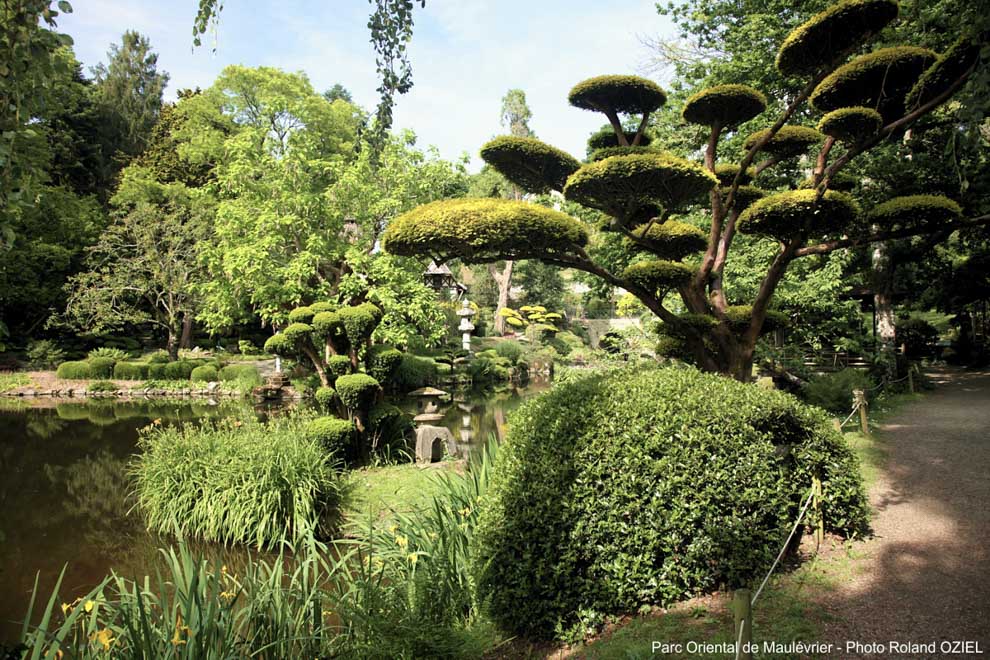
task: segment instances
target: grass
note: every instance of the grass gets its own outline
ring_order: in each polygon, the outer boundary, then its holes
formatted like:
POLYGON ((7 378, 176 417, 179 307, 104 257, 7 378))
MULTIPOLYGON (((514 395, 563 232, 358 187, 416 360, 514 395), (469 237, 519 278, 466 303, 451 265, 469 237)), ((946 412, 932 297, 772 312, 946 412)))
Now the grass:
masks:
POLYGON ((397 514, 409 514, 425 510, 431 506, 442 485, 436 477, 438 470, 448 469, 449 463, 441 463, 434 467, 422 468, 415 464, 407 464, 370 467, 353 470, 344 475, 342 508, 345 517, 351 520, 363 519, 370 516, 377 520, 384 520, 397 514))
POLYGON ((32 382, 30 377, 27 374, 18 372, 0 372, 0 392, 7 392, 22 387, 29 386, 32 382))

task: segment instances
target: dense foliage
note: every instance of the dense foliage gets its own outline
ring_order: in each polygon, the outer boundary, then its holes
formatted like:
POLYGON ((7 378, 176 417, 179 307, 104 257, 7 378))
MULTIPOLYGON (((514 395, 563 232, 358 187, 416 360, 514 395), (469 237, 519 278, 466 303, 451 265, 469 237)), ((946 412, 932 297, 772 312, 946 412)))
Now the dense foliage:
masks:
POLYGON ((516 414, 485 499, 474 542, 474 560, 480 597, 496 621, 510 631, 545 637, 568 634, 581 618, 634 610, 642 604, 670 602, 717 587, 746 585, 772 562, 816 473, 826 485, 825 528, 847 535, 861 530, 866 520, 866 502, 854 456, 825 416, 785 395, 686 368, 652 368, 595 375, 557 386, 552 392, 524 405, 516 414))

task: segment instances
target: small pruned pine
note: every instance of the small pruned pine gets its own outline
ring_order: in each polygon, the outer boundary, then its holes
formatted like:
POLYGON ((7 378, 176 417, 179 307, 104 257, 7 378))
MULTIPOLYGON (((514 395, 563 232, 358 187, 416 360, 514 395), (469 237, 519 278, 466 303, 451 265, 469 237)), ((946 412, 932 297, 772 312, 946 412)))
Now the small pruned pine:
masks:
POLYGON ((852 197, 844 193, 829 190, 819 199, 816 189, 807 189, 777 193, 757 201, 739 216, 738 227, 740 232, 777 238, 791 237, 808 230, 825 231, 844 228, 854 223, 860 212, 859 206, 852 197))

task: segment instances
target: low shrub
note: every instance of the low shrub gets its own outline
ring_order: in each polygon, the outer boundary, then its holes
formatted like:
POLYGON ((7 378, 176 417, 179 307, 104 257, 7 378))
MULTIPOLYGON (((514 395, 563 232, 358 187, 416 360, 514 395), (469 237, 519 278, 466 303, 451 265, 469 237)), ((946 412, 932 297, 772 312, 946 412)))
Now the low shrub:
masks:
POLYGON ((335 382, 335 389, 338 396, 348 410, 355 412, 367 411, 376 400, 381 390, 379 382, 367 374, 359 373, 340 376, 335 382))
POLYGON ((236 381, 243 384, 256 386, 261 384, 262 380, 259 371, 254 365, 236 364, 232 364, 223 367, 219 372, 219 379, 222 381, 236 381))
POLYGON ((368 414, 371 436, 370 450, 375 453, 389 453, 406 448, 407 440, 411 433, 413 426, 411 419, 400 409, 394 405, 386 403, 380 403, 373 406, 368 414))
POLYGON ((398 368, 402 360, 402 352, 389 345, 382 344, 372 346, 369 350, 366 360, 367 372, 380 383, 389 383, 393 375, 398 368))
POLYGON ((314 394, 314 398, 317 405, 321 411, 328 412, 332 410, 337 398, 335 390, 330 387, 320 386, 322 387, 317 388, 314 394))
POLYGON ((117 361, 124 360, 128 358, 127 352, 119 348, 103 346, 89 351, 87 355, 87 359, 100 358, 109 358, 117 361))
POLYGON ((78 380, 89 379, 93 377, 92 369, 89 363, 84 361, 67 361, 59 365, 56 371, 56 376, 61 379, 74 380, 78 380))
POLYGON ((306 423, 304 432, 308 437, 317 442, 331 455, 339 459, 351 458, 354 452, 354 441, 356 430, 353 421, 330 416, 313 419, 306 423))
POLYGON ((190 374, 190 380, 193 382, 215 382, 219 381, 219 374, 217 368, 212 365, 201 365, 193 368, 190 374))
POLYGON ((187 360, 176 360, 165 364, 162 377, 167 380, 189 380, 191 376, 192 371, 197 365, 191 361, 187 360))
POLYGON ((572 380, 525 404, 511 417, 509 436, 502 446, 489 491, 483 500, 472 552, 479 599, 495 622, 507 631, 538 637, 572 637, 586 619, 633 611, 646 604, 666 604, 725 585, 731 588, 746 585, 766 571, 782 544, 816 473, 825 483, 825 527, 844 534, 860 531, 866 522, 867 505, 855 457, 824 415, 789 396, 687 368, 617 369, 572 380))
POLYGON ((262 352, 249 340, 239 340, 237 344, 239 353, 243 355, 258 355, 262 352))
POLYGON ((431 358, 413 355, 408 353, 403 355, 401 361, 392 378, 393 386, 400 391, 409 391, 429 385, 437 381, 437 363, 431 358))
POLYGON ((87 360, 90 366, 91 373, 93 378, 98 378, 107 379, 112 377, 116 359, 105 357, 98 357, 96 358, 91 358, 87 360))
POLYGON ((127 352, 133 352, 141 350, 141 343, 136 339, 129 337, 114 337, 104 341, 104 346, 110 348, 117 348, 127 352))
POLYGON ((115 392, 120 389, 117 384, 109 380, 97 380, 90 383, 87 387, 87 392, 91 393, 110 392, 115 392))
POLYGON ((495 344, 495 350, 497 355, 510 360, 512 364, 516 364, 525 352, 525 350, 521 342, 514 340, 505 340, 495 344))
POLYGON ((148 356, 147 361, 152 364, 164 364, 169 362, 169 357, 167 351, 161 350, 152 353, 148 356))
POLYGON ((853 389, 868 391, 874 385, 869 375, 864 371, 848 368, 837 372, 814 377, 802 388, 801 393, 802 398, 809 403, 834 413, 847 413, 851 411, 853 403, 853 389))
POLYGON ((121 361, 116 363, 113 370, 113 376, 115 379, 128 380, 144 380, 148 378, 149 374, 149 365, 140 363, 125 362, 121 361))
POLYGON ((148 364, 148 380, 166 380, 165 372, 166 368, 166 363, 161 363, 152 362, 148 364))
POLYGON ((339 486, 333 460, 321 445, 301 430, 305 419, 290 415, 274 417, 264 424, 252 418, 175 426, 150 426, 142 431, 139 440, 140 452, 132 469, 138 506, 151 530, 225 543, 242 542, 265 546, 308 527, 328 534, 334 521, 339 493, 339 486))

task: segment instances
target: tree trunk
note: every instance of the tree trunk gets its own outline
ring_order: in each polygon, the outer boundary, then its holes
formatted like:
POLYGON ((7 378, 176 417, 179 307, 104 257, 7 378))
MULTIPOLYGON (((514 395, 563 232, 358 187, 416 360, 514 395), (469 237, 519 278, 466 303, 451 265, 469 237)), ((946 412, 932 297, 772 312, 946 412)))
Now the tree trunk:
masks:
POLYGON ((872 255, 872 277, 874 292, 874 304, 876 312, 876 333, 878 341, 878 358, 888 378, 896 378, 895 333, 895 321, 893 303, 894 270, 890 252, 890 243, 885 241, 874 244, 872 255))
POLYGON ((495 312, 494 327, 496 333, 500 335, 504 333, 506 324, 505 317, 500 315, 499 311, 508 305, 514 263, 512 260, 508 260, 500 276, 494 269, 489 269, 499 288, 498 301, 495 312))
POLYGON ((170 326, 168 329, 166 348, 170 361, 174 361, 178 360, 179 344, 176 329, 170 326))
POLYGON ((192 314, 188 312, 183 314, 182 332, 179 347, 183 349, 192 349, 191 342, 194 324, 194 318, 192 314))

